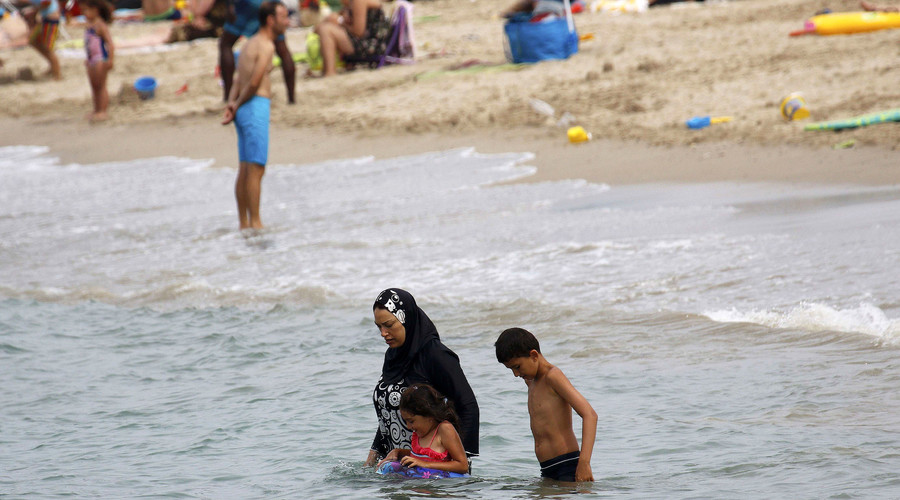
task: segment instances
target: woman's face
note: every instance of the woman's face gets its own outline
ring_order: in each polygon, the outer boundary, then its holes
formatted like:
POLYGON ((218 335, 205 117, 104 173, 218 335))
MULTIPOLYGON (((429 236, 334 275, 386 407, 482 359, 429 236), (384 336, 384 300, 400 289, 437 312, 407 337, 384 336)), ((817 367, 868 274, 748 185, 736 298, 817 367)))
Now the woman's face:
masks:
POLYGON ((385 309, 376 308, 374 311, 374 321, 379 330, 380 334, 387 344, 389 348, 399 348, 404 344, 406 336, 405 327, 393 314, 385 309))

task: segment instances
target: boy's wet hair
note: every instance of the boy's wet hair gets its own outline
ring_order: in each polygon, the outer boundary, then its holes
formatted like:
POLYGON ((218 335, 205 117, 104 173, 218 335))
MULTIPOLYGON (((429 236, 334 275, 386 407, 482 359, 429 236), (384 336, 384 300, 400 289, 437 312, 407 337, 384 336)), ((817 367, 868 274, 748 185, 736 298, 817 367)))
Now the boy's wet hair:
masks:
POLYGON ((496 354, 497 358, 500 363, 505 363, 513 358, 526 357, 530 356, 530 352, 534 350, 540 353, 540 346, 538 341, 534 335, 528 331, 522 328, 515 327, 504 330, 500 335, 495 343, 496 354))
POLYGON ((274 16, 279 5, 284 5, 281 1, 275 0, 270 0, 264 2, 260 5, 258 14, 259 16, 259 22, 261 27, 266 26, 268 17, 270 16, 274 16))
POLYGON ((427 417, 435 419, 439 423, 445 421, 449 421, 455 428, 459 429, 459 420, 454 408, 453 401, 445 397, 439 392, 431 386, 423 383, 410 385, 402 394, 399 405, 400 410, 414 415, 427 417))

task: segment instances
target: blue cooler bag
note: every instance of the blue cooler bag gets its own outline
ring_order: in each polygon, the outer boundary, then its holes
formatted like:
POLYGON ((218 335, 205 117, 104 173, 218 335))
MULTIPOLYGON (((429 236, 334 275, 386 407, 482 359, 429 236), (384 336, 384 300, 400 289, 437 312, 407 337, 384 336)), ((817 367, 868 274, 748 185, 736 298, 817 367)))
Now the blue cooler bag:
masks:
POLYGON ((543 60, 554 59, 566 59, 578 51, 578 36, 574 30, 570 31, 568 22, 565 18, 555 19, 551 21, 531 23, 530 15, 518 16, 509 19, 504 28, 508 44, 507 58, 514 63, 535 63, 543 60))

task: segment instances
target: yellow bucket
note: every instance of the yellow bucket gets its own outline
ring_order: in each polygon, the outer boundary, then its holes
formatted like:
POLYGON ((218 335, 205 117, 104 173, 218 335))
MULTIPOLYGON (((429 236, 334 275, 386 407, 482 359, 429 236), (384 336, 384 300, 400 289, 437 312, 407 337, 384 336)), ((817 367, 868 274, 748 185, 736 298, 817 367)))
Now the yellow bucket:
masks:
POLYGON ((789 121, 801 120, 809 117, 810 115, 809 111, 806 106, 806 102, 803 96, 799 93, 791 93, 782 100, 780 107, 780 112, 783 118, 789 121))

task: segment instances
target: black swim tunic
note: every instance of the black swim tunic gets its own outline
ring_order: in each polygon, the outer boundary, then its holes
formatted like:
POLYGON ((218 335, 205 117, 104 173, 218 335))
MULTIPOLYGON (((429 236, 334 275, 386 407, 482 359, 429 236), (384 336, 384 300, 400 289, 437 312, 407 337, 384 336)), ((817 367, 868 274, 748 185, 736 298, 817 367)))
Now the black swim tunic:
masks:
POLYGON ((373 400, 378 420, 378 427, 372 448, 381 459, 394 448, 410 449, 412 432, 407 428, 399 412, 400 396, 406 388, 415 383, 427 383, 454 402, 454 406, 460 420, 460 436, 467 455, 478 455, 479 411, 475 396, 460 365, 458 355, 438 341, 433 341, 424 346, 401 379, 392 383, 384 383, 384 377, 380 378, 373 393, 373 400))

